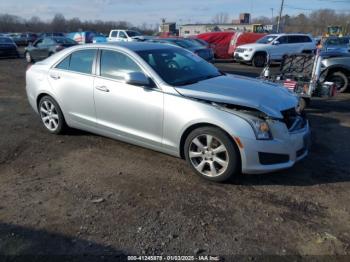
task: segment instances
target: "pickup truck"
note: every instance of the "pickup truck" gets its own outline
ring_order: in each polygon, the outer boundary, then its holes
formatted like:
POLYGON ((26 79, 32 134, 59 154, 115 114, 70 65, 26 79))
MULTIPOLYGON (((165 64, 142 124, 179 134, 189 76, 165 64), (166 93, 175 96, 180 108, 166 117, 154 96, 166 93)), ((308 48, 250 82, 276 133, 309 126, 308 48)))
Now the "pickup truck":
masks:
POLYGON ((113 29, 115 30, 111 30, 109 35, 108 40, 109 42, 126 41, 134 41, 143 40, 143 36, 139 32, 132 30, 125 30, 113 29))

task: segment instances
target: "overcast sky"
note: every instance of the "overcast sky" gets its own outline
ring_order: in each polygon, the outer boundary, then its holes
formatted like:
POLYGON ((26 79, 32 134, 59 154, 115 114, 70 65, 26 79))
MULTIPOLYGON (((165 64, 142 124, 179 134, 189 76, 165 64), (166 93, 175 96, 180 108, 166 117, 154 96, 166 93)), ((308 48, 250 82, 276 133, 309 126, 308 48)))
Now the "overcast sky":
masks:
MULTIPOLYGON (((26 18, 37 16, 44 20, 51 19, 55 13, 61 13, 67 18, 77 17, 83 20, 93 20, 97 19, 106 20, 124 20, 130 22, 135 25, 139 25, 143 23, 152 24, 159 23, 161 18, 165 18, 169 21, 173 21, 183 23, 206 22, 210 22, 215 14, 221 12, 229 13, 230 19, 237 19, 239 12, 248 12, 252 13, 253 17, 264 16, 271 17, 272 13, 271 8, 274 8, 274 15, 277 15, 281 0, 0 0, 0 13, 8 13, 26 18)), ((289 14, 308 13, 315 9, 326 8, 330 8, 337 11, 350 12, 350 0, 285 0, 285 8, 284 12, 289 14)))

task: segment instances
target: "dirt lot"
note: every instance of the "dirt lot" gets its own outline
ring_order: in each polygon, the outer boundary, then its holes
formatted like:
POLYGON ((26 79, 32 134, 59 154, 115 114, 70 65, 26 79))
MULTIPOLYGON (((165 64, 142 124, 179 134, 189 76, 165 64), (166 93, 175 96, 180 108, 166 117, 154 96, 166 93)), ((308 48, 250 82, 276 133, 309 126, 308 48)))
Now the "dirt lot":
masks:
MULTIPOLYGON (((91 134, 73 130, 63 136, 50 135, 43 129, 39 120, 27 103, 24 77, 26 65, 23 60, 0 60, 0 254, 113 254, 113 258, 119 254, 178 255, 210 254, 219 255, 248 255, 241 257, 252 259, 264 254, 290 255, 350 255, 350 95, 346 94, 330 100, 316 100, 308 111, 312 127, 313 144, 310 156, 290 170, 271 174, 240 177, 240 183, 218 184, 205 181, 191 172, 184 161, 156 152, 91 134)), ((251 67, 228 64, 217 64, 222 70, 254 76, 256 72, 251 67)), ((339 256, 338 260, 345 260, 350 257, 339 256)))

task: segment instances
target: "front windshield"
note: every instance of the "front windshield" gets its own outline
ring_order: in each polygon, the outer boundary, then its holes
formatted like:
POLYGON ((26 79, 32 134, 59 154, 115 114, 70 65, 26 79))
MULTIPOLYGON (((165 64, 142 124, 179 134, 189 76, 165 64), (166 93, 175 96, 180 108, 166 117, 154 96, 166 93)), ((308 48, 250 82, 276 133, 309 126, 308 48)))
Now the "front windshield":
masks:
POLYGON ((12 39, 4 37, 0 37, 0 44, 12 44, 13 43, 12 39))
POLYGON ((331 45, 344 45, 349 44, 349 42, 350 38, 347 38, 343 37, 345 38, 331 38, 326 41, 326 44, 331 45))
POLYGON ((270 44, 273 40, 277 38, 277 36, 275 35, 269 35, 265 36, 257 41, 256 43, 265 44, 270 44))
POLYGON ((126 31, 129 37, 141 36, 141 34, 139 32, 135 31, 126 31))
POLYGON ((170 48, 168 49, 149 50, 141 51, 137 52, 142 58, 145 61, 152 67, 165 82, 171 85, 176 86, 187 85, 196 83, 196 82, 215 77, 222 75, 218 69, 198 56, 190 52, 176 48, 170 48))

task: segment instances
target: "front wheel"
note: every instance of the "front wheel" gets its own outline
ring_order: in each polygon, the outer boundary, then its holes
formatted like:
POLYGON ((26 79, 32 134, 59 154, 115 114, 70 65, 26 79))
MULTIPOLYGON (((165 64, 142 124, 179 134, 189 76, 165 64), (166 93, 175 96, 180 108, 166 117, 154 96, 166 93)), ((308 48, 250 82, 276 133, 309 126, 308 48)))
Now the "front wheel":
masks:
POLYGON ((267 60, 267 58, 266 54, 260 53, 256 54, 255 54, 252 61, 253 66, 258 67, 262 67, 266 64, 267 60))
POLYGON ((338 71, 332 73, 327 76, 327 81, 334 82, 335 85, 338 93, 341 93, 345 92, 349 84, 349 82, 348 78, 345 73, 341 72, 342 71, 338 71))
POLYGON ((204 178, 212 181, 221 182, 231 179, 239 173, 240 162, 239 161, 239 154, 233 141, 227 134, 218 128, 212 127, 204 127, 196 129, 190 133, 186 139, 184 148, 186 160, 188 163, 197 174, 204 178))
POLYGON ((35 62, 34 61, 30 53, 31 52, 25 52, 25 58, 28 64, 29 63, 35 62))

